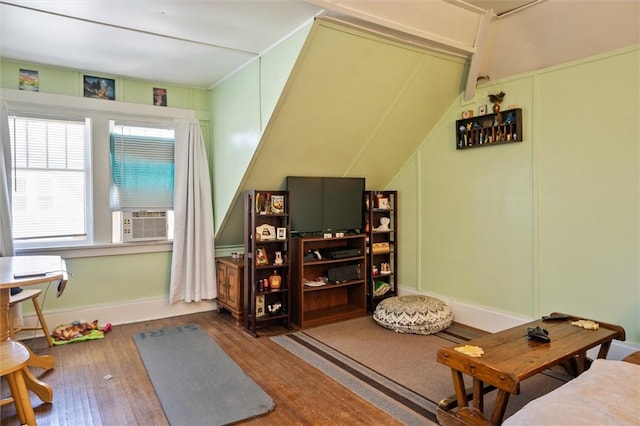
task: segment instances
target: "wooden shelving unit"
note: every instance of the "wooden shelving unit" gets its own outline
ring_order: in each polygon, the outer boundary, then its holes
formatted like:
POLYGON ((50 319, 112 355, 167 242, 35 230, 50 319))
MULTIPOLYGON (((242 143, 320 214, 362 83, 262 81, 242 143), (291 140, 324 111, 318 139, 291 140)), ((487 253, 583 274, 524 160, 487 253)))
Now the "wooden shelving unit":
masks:
POLYGON ((290 231, 288 191, 269 191, 247 190, 244 195, 244 244, 245 248, 244 261, 244 328, 254 336, 258 337, 257 329, 263 326, 278 323, 289 329, 291 298, 290 288, 291 278, 289 263, 290 231), (270 284, 279 281, 279 287, 275 288, 270 284), (275 274, 280 278, 275 280, 270 277, 275 274))
POLYGON ((363 211, 366 240, 367 266, 367 309, 373 311, 379 302, 388 297, 397 296, 398 268, 397 258, 398 254, 397 245, 398 233, 397 214, 398 196, 397 191, 365 191, 363 211))
POLYGON ((291 289, 293 305, 291 320, 301 328, 319 325, 366 315, 366 273, 365 234, 331 238, 293 238, 292 243, 292 257, 293 255, 291 289), (339 256, 348 253, 345 257, 333 258, 332 253, 340 252, 339 256))
POLYGON ((457 150, 511 143, 522 142, 523 138, 522 121, 522 109, 518 108, 489 114, 457 120, 455 128, 456 136, 456 146, 457 150))

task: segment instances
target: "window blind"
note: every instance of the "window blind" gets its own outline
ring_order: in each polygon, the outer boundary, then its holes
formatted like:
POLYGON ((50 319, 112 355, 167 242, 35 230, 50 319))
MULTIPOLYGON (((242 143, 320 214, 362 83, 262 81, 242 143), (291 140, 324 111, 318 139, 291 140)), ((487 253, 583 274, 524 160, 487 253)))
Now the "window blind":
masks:
POLYGON ((86 152, 87 143, 85 118, 53 119, 31 116, 11 115, 9 120, 12 154, 13 189, 12 194, 12 228, 14 240, 63 239, 85 239, 87 235, 87 226, 86 222, 88 170, 86 152))
POLYGON ((111 205, 112 210, 145 209, 173 209, 174 169, 174 154, 175 138, 173 129, 129 125, 112 122, 110 139, 111 169, 112 176, 111 205))

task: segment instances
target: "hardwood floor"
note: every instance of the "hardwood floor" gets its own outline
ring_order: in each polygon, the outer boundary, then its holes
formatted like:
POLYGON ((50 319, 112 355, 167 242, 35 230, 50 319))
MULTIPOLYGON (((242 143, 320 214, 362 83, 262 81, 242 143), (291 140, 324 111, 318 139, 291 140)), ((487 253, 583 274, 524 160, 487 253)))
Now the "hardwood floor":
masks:
MULTIPOLYGON (((114 425, 169 425, 159 401, 149 380, 132 338, 134 334, 147 330, 189 323, 198 323, 276 403, 275 409, 266 415, 240 423, 247 425, 401 425, 397 421, 273 342, 268 336, 289 332, 282 327, 264 328, 256 339, 235 325, 227 313, 208 312, 145 322, 114 326, 104 339, 48 348, 44 337, 23 341, 37 354, 53 354, 56 358, 56 368, 47 372, 33 368, 34 375, 54 387, 54 400, 52 404, 43 403, 33 393, 31 398, 38 425, 114 425)), ((13 404, 1 407, 1 426, 11 426, 19 424, 13 404)), ((0 398, 8 396, 8 386, 3 379, 0 398)))

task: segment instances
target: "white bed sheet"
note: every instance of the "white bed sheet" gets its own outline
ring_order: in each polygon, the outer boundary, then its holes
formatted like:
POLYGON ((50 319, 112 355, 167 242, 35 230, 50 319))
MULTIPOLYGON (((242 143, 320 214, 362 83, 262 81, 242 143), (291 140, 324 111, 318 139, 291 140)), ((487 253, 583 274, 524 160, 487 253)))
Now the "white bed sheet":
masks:
POLYGON ((596 359, 586 372, 555 390, 530 402, 513 415, 504 421, 504 426, 533 426, 578 425, 582 426, 591 425, 640 425, 640 365, 622 361, 596 359))

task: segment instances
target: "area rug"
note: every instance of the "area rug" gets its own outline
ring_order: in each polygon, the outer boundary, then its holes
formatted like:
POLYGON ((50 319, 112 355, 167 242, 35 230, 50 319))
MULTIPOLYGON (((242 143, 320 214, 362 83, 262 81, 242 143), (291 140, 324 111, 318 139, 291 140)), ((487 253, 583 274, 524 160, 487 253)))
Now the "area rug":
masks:
MULTIPOLYGON (((274 341, 395 418, 407 425, 437 424, 436 414, 439 401, 454 394, 450 368, 436 362, 437 349, 448 346, 478 337, 478 331, 455 324, 442 332, 430 336, 411 334, 397 333, 379 326, 368 316, 284 335, 271 337, 274 341)), ((566 382, 568 376, 558 372, 550 371, 523 382, 521 395, 511 396, 505 417, 510 416, 530 400, 546 393, 566 382)), ((492 407, 495 396, 493 391, 485 397, 485 406, 492 407)))
POLYGON ((134 335, 133 338, 169 423, 175 426, 190 425, 225 425, 257 416, 271 411, 275 406, 274 402, 217 344, 198 324, 188 324, 180 326, 147 331, 134 335))

